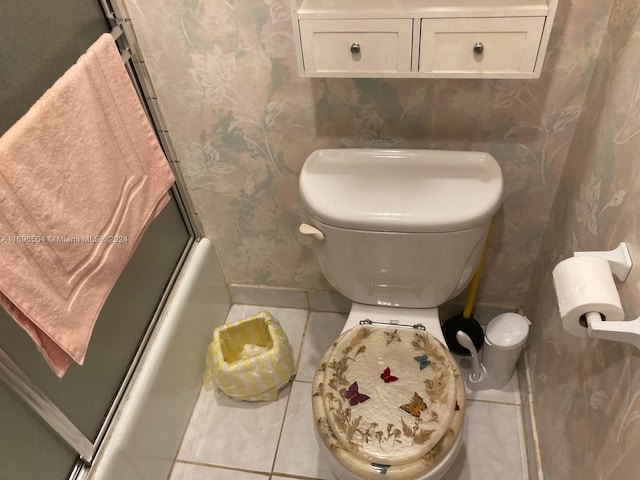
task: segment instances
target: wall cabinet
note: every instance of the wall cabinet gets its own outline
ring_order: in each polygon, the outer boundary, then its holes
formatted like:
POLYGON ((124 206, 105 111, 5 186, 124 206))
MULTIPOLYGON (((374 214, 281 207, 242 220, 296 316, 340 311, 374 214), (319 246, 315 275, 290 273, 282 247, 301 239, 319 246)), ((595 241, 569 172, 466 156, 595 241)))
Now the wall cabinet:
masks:
POLYGON ((539 78, 557 5, 557 0, 291 0, 299 75, 309 77, 359 77, 508 78, 539 78))

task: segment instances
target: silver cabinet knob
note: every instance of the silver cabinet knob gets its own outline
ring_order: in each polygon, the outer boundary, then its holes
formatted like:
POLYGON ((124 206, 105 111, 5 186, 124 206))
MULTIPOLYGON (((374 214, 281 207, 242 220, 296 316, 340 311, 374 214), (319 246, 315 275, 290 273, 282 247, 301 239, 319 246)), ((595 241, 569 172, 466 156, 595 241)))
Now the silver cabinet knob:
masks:
POLYGON ((480 55, 478 54, 482 54, 484 51, 484 45, 480 42, 476 42, 473 48, 474 53, 480 55))
POLYGON ((350 50, 353 55, 356 55, 360 53, 361 49, 359 43, 356 42, 351 45, 350 50))

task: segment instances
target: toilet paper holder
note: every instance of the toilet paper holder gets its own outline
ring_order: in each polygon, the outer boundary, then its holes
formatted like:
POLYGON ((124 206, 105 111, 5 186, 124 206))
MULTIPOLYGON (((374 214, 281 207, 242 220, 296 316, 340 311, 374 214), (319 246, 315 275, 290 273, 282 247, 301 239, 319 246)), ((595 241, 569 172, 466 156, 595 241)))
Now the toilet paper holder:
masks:
POLYGON ((626 242, 621 242, 617 248, 609 251, 596 251, 574 252, 574 256, 589 256, 602 258, 608 261, 612 273, 621 281, 625 281, 629 274, 633 264, 626 242))
MULTIPOLYGON (((588 312, 585 316, 585 322, 588 336, 594 338, 629 343, 640 349, 640 317, 632 320, 608 321, 598 312, 588 312)), ((589 256, 602 258, 608 261, 610 267, 613 274, 621 281, 626 281, 633 264, 626 242, 621 242, 616 249, 609 251, 598 251, 574 252, 574 256, 589 256)))

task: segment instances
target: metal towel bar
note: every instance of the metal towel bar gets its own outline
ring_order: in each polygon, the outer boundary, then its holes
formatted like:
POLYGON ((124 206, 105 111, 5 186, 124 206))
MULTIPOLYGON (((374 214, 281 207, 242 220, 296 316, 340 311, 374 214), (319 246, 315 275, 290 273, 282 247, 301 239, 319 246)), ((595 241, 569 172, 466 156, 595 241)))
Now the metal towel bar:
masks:
POLYGON ((89 463, 93 459, 94 451, 94 446, 56 405, 35 385, 1 347, 0 349, 0 378, 21 398, 77 452, 85 462, 89 463))

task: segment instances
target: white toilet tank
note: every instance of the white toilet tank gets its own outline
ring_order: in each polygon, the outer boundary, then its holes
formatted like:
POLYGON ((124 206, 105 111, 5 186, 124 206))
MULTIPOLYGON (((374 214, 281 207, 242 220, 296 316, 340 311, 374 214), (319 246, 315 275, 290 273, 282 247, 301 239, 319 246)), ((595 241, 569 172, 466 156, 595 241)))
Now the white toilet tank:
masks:
POLYGON ((323 233, 325 240, 316 240, 316 251, 323 273, 336 290, 356 302, 375 305, 421 308, 435 307, 458 294, 468 285, 477 266, 492 217, 500 207, 503 187, 502 172, 496 160, 489 154, 480 152, 421 150, 336 149, 314 151, 306 160, 300 175, 300 196, 309 217, 307 221, 323 233))

